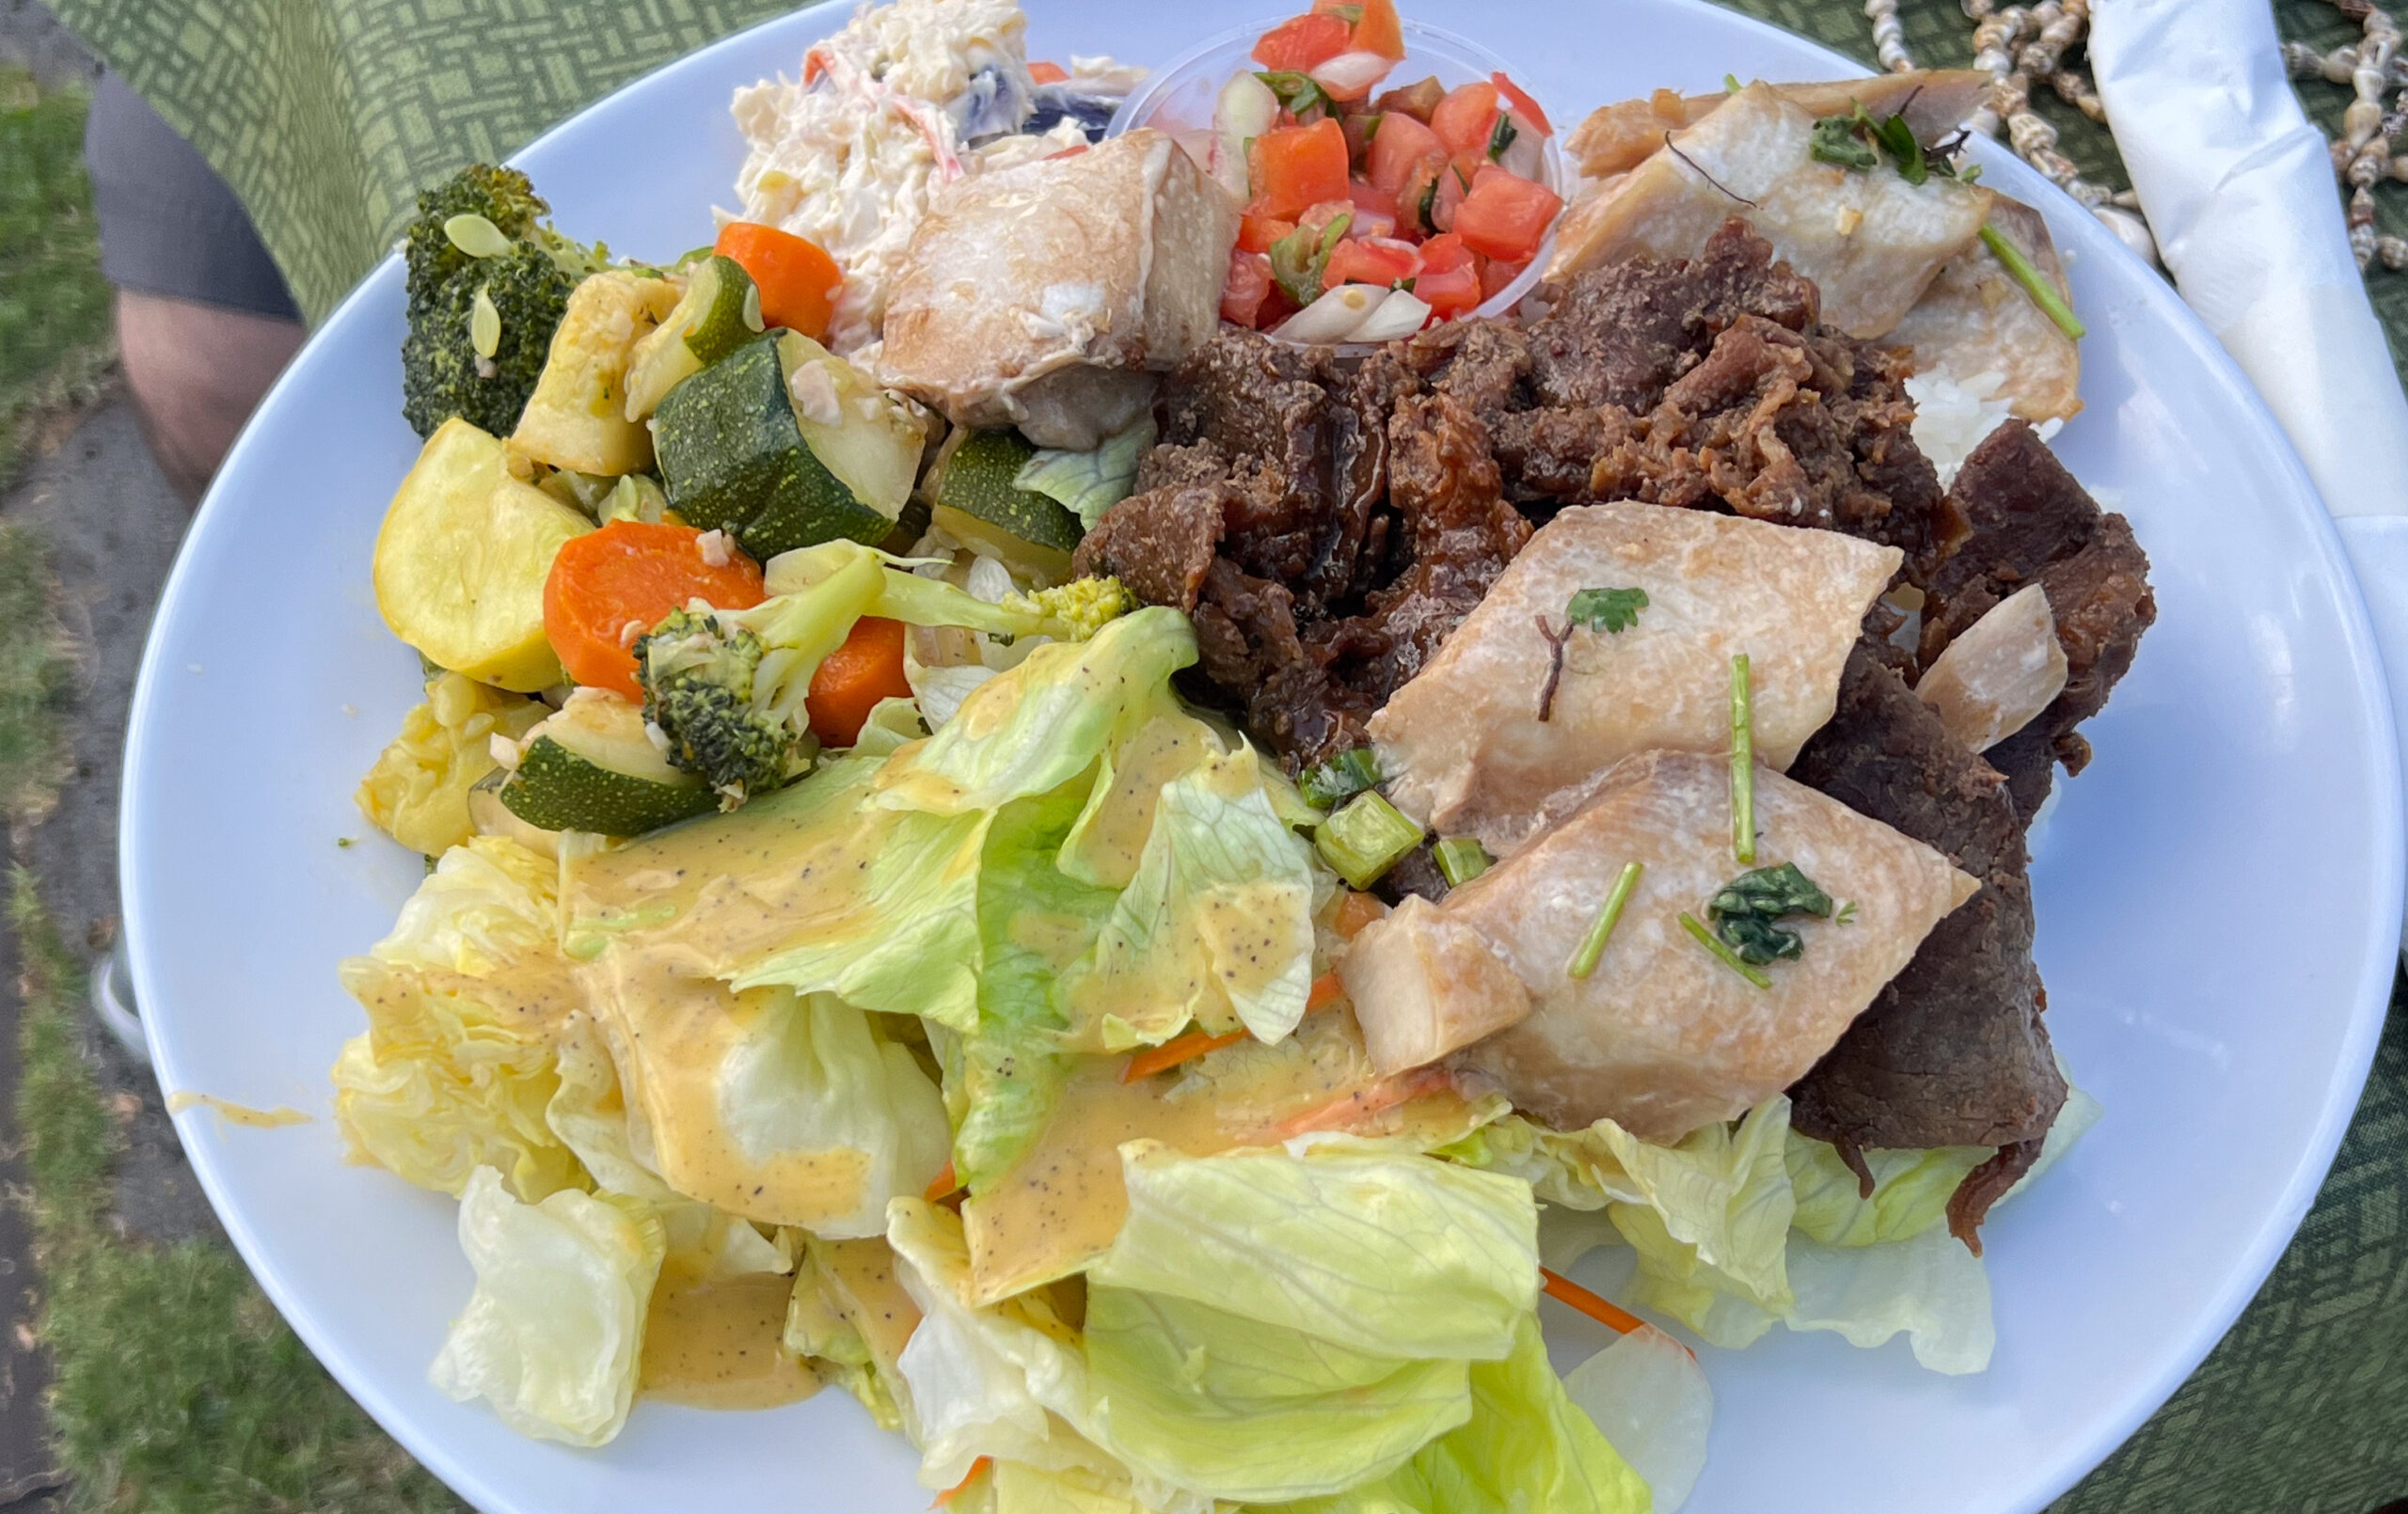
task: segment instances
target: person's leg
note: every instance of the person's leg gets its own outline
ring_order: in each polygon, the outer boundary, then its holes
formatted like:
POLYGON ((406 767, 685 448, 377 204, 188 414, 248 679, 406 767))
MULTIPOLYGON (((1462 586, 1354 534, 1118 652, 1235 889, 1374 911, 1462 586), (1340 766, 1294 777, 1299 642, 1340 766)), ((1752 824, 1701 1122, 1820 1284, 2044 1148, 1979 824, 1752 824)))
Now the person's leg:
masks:
POLYGON ((104 75, 95 89, 86 138, 105 275, 118 289, 116 314, 122 366, 147 441, 170 482, 189 499, 198 499, 248 416, 307 335, 291 296, 238 200, 200 156, 114 75, 104 75))

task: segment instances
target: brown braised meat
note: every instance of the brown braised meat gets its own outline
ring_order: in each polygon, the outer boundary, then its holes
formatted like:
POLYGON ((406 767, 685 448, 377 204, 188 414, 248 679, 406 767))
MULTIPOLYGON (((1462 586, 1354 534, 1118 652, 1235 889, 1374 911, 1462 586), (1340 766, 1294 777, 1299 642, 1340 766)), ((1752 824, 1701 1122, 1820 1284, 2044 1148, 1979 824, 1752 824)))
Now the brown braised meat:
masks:
POLYGON ((2006 776, 2018 809, 2028 820, 2048 794, 2054 762, 2079 774, 2091 751, 2075 728, 2104 706, 2115 683, 2128 671, 2157 608, 2147 579, 2147 560, 2124 516, 2103 513, 2028 424, 2017 419, 2002 426, 1970 454, 1950 491, 1968 526, 1966 541, 1931 576, 1919 658, 1928 668, 1954 638, 2004 598, 2036 579, 2044 586, 2068 663, 2067 687, 2036 719, 1988 752, 1989 761, 2006 776))
POLYGON ((1295 766, 1361 745, 1368 718, 1424 665, 1527 539, 1531 528, 1504 497, 1485 429, 1469 408, 1447 395, 1427 393, 1415 376, 1384 354, 1350 369, 1249 332, 1227 330, 1169 377, 1161 405, 1162 440, 1141 465, 1138 493, 1115 509, 1079 548, 1077 570, 1117 573, 1143 601, 1182 607, 1196 623, 1206 691, 1241 710, 1257 734, 1295 766))
MULTIPOLYGON (((1833 718, 1802 749, 1789 775, 1947 855, 1983 885, 1973 897, 1940 922, 1909 964, 1792 1092, 1794 1127, 1849 1154, 1870 1147, 2011 1146, 2042 1138, 2067 1096, 2040 1017, 2046 998, 2030 954, 2034 925, 2022 823, 1999 774, 1951 734, 1871 648, 1861 644, 1849 659, 1833 718)), ((1970 1243, 1988 1203, 2005 1190, 1967 1179, 1969 1202, 1951 1206, 1951 1226, 1970 1243)))
POLYGON ((1912 441, 1903 356, 1816 323, 1817 293, 1741 221, 1731 221, 1691 260, 1636 259, 1583 274, 1562 290, 1553 309, 1524 331, 1483 322, 1437 327, 1406 344, 1404 362, 1470 407, 1489 430, 1508 496, 1526 504, 1588 503, 1620 498, 1729 511, 1782 523, 1841 529, 1906 549, 1910 577, 1931 569, 1960 533, 1930 466, 1912 441))

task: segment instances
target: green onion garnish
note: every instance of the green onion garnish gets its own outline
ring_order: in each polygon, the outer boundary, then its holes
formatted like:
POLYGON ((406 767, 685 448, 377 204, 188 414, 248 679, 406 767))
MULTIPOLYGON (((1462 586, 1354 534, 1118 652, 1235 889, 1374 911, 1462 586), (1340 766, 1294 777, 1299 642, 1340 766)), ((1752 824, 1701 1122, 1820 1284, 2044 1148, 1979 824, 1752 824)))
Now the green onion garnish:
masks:
POLYGON ((1740 958, 1732 949, 1717 938, 1689 913, 1684 911, 1677 916, 1681 925, 1706 950, 1756 987, 1768 990, 1772 986, 1770 978, 1740 958))
POLYGON ((1592 972, 1614 928, 1643 871, 1643 863, 1634 860, 1625 864, 1609 892, 1598 917, 1568 965, 1567 971, 1572 978, 1585 980, 1592 972))
POLYGON ((1307 803, 1325 811, 1359 793, 1376 786, 1384 780, 1370 748, 1356 748, 1304 770, 1298 777, 1298 790, 1307 803))
POLYGON ((1316 830, 1316 846, 1328 864, 1355 890, 1367 890, 1420 843, 1424 834, 1420 827, 1396 810, 1375 791, 1366 791, 1321 824, 1316 830))
POLYGON ((1731 765, 1733 806, 1733 836, 1736 860, 1743 864, 1753 864, 1755 854, 1755 830, 1752 779, 1753 756, 1750 660, 1746 653, 1733 655, 1730 700, 1732 731, 1731 765))
POLYGON ((1442 838, 1434 847, 1434 860, 1450 888, 1462 886, 1488 870, 1493 860, 1477 839, 1469 837, 1442 838))
POLYGON ((2052 285, 2024 254, 1993 227, 1986 222, 1979 236, 2020 286, 2067 337, 2078 340, 2086 334, 2086 328, 2052 285))

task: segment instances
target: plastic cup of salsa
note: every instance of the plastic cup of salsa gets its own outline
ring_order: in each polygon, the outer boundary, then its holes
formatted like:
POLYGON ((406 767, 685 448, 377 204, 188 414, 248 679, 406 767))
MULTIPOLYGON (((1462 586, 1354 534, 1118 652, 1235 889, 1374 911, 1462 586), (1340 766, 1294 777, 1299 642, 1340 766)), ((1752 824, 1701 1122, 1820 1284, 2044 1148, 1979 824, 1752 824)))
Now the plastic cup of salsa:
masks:
MULTIPOLYGON (((1106 130, 1111 136, 1141 126, 1166 132, 1208 168, 1218 93, 1235 73, 1259 70, 1249 54, 1262 35, 1292 17, 1290 12, 1208 38, 1149 75, 1124 100, 1106 130)), ((1434 76, 1448 89, 1511 71, 1504 60, 1475 41, 1407 18, 1401 23, 1406 55, 1382 83, 1381 90, 1434 76)), ((1552 253, 1555 233, 1552 227, 1522 275, 1469 313, 1482 318, 1510 313, 1540 281, 1552 253)), ((1544 139, 1541 151, 1543 181, 1562 199, 1571 198, 1558 134, 1544 139)))

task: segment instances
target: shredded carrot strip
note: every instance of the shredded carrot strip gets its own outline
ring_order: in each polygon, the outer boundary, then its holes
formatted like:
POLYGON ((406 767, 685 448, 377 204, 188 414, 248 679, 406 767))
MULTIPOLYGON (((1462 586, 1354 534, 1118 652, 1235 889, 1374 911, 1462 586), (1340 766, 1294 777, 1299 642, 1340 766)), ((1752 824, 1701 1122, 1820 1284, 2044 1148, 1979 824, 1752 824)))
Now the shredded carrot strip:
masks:
POLYGON ((1250 1033, 1242 1029, 1216 1036, 1200 1031, 1188 1033, 1160 1045, 1133 1053, 1120 1078, 1124 1083, 1134 1082, 1244 1039, 1250 1033))
MULTIPOLYGON (((1245 1039, 1248 1033, 1243 1029, 1216 1036, 1197 1030, 1133 1054, 1120 1078, 1124 1083, 1134 1082, 1245 1039)), ((1344 992, 1334 970, 1314 981, 1305 1006, 1307 1013, 1318 1012, 1337 1002, 1344 992)))
POLYGON ((932 1204, 939 1202, 960 1190, 962 1186, 958 1176, 954 1163, 949 1159, 937 1176, 928 1186, 925 1193, 926 1200, 932 1204))
POLYGON ((1337 1128, 1404 1103, 1416 1097, 1450 1086, 1452 1080, 1441 1067, 1422 1067, 1376 1082, 1335 1101, 1295 1115, 1274 1128, 1275 1138, 1283 1140, 1318 1130, 1337 1128))
POLYGON ((991 1457, 982 1456, 974 1459, 962 1480, 952 1488, 939 1494, 930 1506, 932 1509, 944 1506, 965 1490, 991 1466, 991 1457))
MULTIPOLYGON (((1548 1269, 1541 1268, 1543 1291, 1620 1333, 1626 1334, 1643 1329, 1655 1329, 1649 1323, 1548 1269)), ((1688 1346, 1676 1342, 1694 1362, 1696 1353, 1688 1346)))

